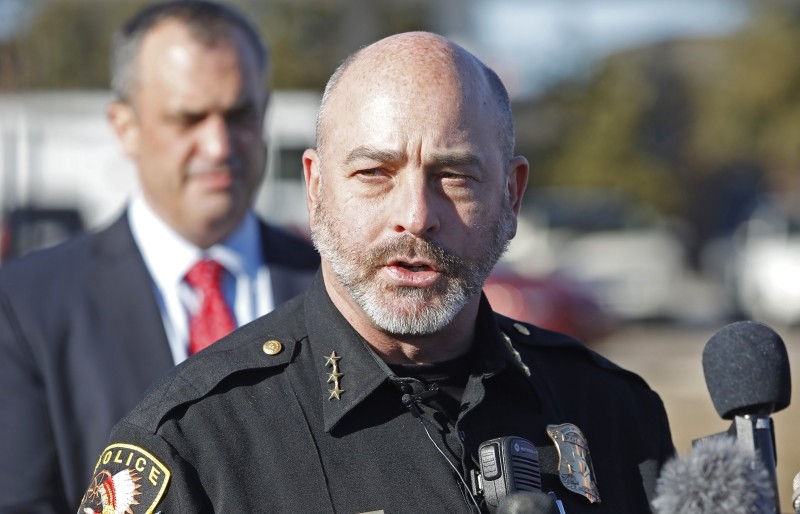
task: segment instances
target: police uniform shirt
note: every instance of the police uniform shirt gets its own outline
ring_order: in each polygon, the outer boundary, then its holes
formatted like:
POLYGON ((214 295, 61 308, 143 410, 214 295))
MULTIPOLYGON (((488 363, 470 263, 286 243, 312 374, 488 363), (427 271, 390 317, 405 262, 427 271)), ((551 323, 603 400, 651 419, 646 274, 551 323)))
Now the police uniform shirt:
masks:
POLYGON ((501 436, 519 436, 532 442, 539 451, 543 491, 554 491, 568 513, 643 513, 649 510, 647 497, 661 464, 674 453, 665 411, 659 398, 638 376, 622 370, 568 337, 495 315, 483 298, 456 426, 440 418, 424 381, 397 375, 380 360, 331 303, 319 274, 308 292, 216 343, 211 349, 183 363, 149 393, 143 402, 114 429, 108 448, 101 454, 82 507, 100 511, 113 491, 118 507, 130 498, 133 512, 198 512, 477 512, 476 503, 487 509, 481 498, 472 494, 470 477, 477 468, 477 451, 481 442, 501 436), (585 464, 601 501, 592 503, 586 496, 568 488, 570 477, 562 478, 563 464, 547 426, 578 426, 588 446, 585 464))

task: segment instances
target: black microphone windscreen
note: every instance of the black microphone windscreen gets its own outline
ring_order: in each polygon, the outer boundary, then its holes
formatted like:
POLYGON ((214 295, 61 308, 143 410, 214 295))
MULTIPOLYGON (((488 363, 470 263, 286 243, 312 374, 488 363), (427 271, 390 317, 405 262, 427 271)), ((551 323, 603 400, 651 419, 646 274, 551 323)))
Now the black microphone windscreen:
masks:
POLYGON ((710 338, 703 351, 702 360, 705 379, 714 407, 723 419, 732 419, 737 415, 767 415, 787 407, 791 399, 791 382, 788 356, 784 342, 777 333, 765 324, 753 321, 742 321, 727 325, 719 330, 710 338))
POLYGON ((544 492, 538 491, 523 491, 509 494, 498 506, 496 514, 559 514, 559 510, 554 498, 544 492))
POLYGON ((722 436, 698 441, 691 452, 685 457, 676 457, 665 464, 657 482, 656 497, 652 502, 654 514, 710 514, 723 512, 727 514, 775 514, 774 494, 769 475, 763 464, 752 452, 740 445, 732 437, 722 436))

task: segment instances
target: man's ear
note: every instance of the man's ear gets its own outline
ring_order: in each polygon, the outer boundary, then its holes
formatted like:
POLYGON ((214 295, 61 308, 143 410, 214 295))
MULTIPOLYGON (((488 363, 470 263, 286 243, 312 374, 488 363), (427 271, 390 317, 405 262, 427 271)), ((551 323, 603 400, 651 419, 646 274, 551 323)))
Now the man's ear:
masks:
POLYGON ((318 152, 313 149, 307 149, 303 154, 302 160, 306 190, 307 207, 309 215, 309 219, 313 222, 313 214, 317 206, 320 193, 321 179, 320 175, 319 158, 318 152))
POLYGON ((506 193, 508 196, 510 207, 514 215, 514 236, 516 233, 516 221, 521 208, 522 198, 526 189, 529 175, 529 164, 526 158, 518 156, 509 161, 507 173, 508 180, 506 193))
POLYGON ((511 207, 515 214, 518 215, 521 207, 522 198, 526 189, 529 175, 529 163, 525 157, 518 156, 509 161, 508 169, 508 179, 507 192, 511 207))
POLYGON ((112 128, 121 146, 122 150, 128 157, 133 158, 137 157, 139 153, 140 137, 140 130, 134 109, 130 104, 118 101, 114 101, 107 107, 107 117, 112 128))

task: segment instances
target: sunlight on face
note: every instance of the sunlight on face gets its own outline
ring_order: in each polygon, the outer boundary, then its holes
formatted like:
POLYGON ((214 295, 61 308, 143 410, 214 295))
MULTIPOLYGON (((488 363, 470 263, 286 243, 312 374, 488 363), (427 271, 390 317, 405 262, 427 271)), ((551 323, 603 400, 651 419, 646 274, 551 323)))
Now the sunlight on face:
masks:
POLYGON ((350 238, 337 228, 344 225, 334 209, 320 196, 314 216, 316 221, 312 228, 312 239, 323 258, 329 262, 339 281, 377 327, 389 333, 397 335, 424 335, 438 332, 450 323, 471 297, 480 291, 484 282, 507 247, 513 232, 513 214, 505 196, 499 218, 487 222, 476 229, 474 237, 484 242, 472 259, 463 258, 428 240, 407 235, 400 235, 390 240, 368 245, 350 238), (434 263, 444 278, 433 287, 396 286, 379 280, 378 272, 383 264, 398 256, 409 258, 421 257, 434 263))

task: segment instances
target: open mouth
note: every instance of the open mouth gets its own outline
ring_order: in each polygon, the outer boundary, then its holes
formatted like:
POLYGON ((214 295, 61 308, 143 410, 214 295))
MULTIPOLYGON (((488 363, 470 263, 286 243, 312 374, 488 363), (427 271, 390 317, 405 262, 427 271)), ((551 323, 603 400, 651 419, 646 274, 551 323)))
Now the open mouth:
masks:
POLYGON ((431 264, 426 262, 406 260, 395 260, 397 261, 390 262, 388 266, 393 266, 403 268, 413 272, 426 271, 439 271, 436 267, 431 264))
POLYGON ((427 287, 432 285, 440 279, 441 274, 437 267, 430 263, 418 261, 395 260, 388 263, 385 267, 385 269, 394 284, 401 286, 422 287, 427 287))
POLYGON ((415 265, 404 263, 396 263, 395 265, 409 270, 414 272, 421 271, 431 270, 431 267, 427 265, 415 265))

